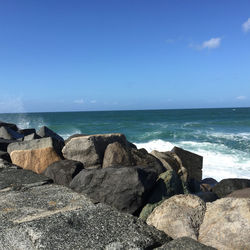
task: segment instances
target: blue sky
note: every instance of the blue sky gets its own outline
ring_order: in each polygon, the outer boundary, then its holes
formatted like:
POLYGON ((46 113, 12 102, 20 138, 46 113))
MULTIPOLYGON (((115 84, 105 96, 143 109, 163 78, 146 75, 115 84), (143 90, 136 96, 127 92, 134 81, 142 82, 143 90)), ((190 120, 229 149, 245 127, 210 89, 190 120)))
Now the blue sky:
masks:
POLYGON ((91 110, 150 109, 217 107, 250 107, 250 0, 155 0, 39 0, 0 0, 0 112, 70 111, 91 110))

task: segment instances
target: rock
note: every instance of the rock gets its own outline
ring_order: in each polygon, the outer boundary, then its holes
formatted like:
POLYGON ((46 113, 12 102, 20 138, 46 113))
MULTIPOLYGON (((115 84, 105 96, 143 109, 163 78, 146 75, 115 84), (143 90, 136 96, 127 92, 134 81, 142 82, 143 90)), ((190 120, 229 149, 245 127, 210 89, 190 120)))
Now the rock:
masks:
POLYGON ((27 141, 28 141, 36 139, 41 139, 41 137, 35 133, 30 134, 23 137, 25 138, 22 140, 27 141))
POLYGON ((201 192, 194 194, 196 195, 200 198, 205 202, 213 202, 218 199, 218 197, 215 193, 211 192, 201 192))
POLYGON ((187 237, 181 237, 171 241, 156 249, 161 250, 216 250, 215 248, 202 244, 191 238, 187 237))
POLYGON ((43 174, 54 181, 54 183, 61 185, 68 186, 72 180, 80 171, 84 169, 83 165, 81 162, 70 160, 62 160, 53 163, 46 168, 43 174))
POLYGON ((10 143, 16 142, 16 140, 12 140, 2 139, 0 137, 0 150, 3 151, 7 152, 7 148, 10 143))
POLYGON ((131 155, 128 149, 124 146, 118 142, 115 142, 108 145, 105 151, 103 161, 102 168, 106 168, 107 167, 120 165, 121 166, 131 166, 132 164, 131 159, 131 155))
POLYGON ((199 242, 214 247, 218 249, 249 249, 250 245, 250 199, 232 198, 223 198, 208 204, 204 219, 199 232, 199 242))
POLYGON ((127 145, 127 142, 125 136, 121 134, 104 134, 102 135, 92 135, 72 138, 64 147, 62 151, 65 158, 67 159, 79 161, 83 163, 85 168, 101 168, 103 161, 104 153, 108 145, 115 142, 119 142, 123 145, 127 145))
POLYGON ((71 139, 84 136, 87 136, 87 134, 74 134, 70 136, 65 140, 65 144, 67 144, 71 139))
POLYGON ((149 192, 152 188, 157 178, 157 174, 155 172, 147 171, 141 168, 137 167, 108 167, 110 168, 86 170, 82 170, 77 176, 76 175, 70 184, 70 187, 75 191, 84 193, 94 201, 99 202, 105 203, 114 207, 121 211, 133 214, 140 208, 145 205, 146 200, 149 192))
POLYGON ((225 179, 221 180, 218 184, 213 187, 212 190, 219 198, 222 198, 226 196, 234 191, 250 187, 250 180, 248 179, 243 179, 234 178, 230 179, 225 179))
POLYGON ((11 129, 12 128, 2 126, 1 128, 0 126, 0 137, 4 139, 10 140, 14 140, 18 139, 23 138, 23 135, 11 129))
POLYGON ((5 160, 0 158, 0 171, 3 171, 1 170, 7 168, 22 169, 16 165, 13 164, 5 160))
POLYGON ((38 185, 43 185, 49 183, 51 183, 51 180, 45 176, 39 175, 33 172, 28 170, 18 169, 14 164, 10 166, 4 168, 0 168, 0 192, 1 194, 1 190, 8 188, 8 190, 12 190, 11 189, 15 190, 24 188, 28 186, 38 185))
POLYGON ((32 128, 28 128, 30 129, 19 129, 18 132, 19 133, 25 136, 35 133, 36 133, 36 130, 32 128))
POLYGON ((186 236, 192 238, 196 240, 198 236, 200 224, 202 223, 204 215, 206 208, 206 203, 196 196, 192 195, 176 195, 166 200, 160 205, 154 209, 147 219, 147 224, 152 225, 158 229, 164 231, 168 235, 174 239, 186 236))
POLYGON ((0 249, 10 250, 17 249, 33 250, 36 249, 63 249, 67 250, 76 249, 82 250, 89 249, 114 249, 112 246, 117 247, 121 247, 116 249, 152 249, 165 243, 172 239, 163 233, 147 225, 134 217, 130 215, 118 212, 117 210, 103 204, 95 205, 88 199, 84 195, 78 194, 65 187, 56 185, 45 185, 19 191, 5 192, 1 193, 0 208, 0 249))
POLYGON ((200 187, 201 191, 206 192, 211 192, 213 187, 218 183, 215 179, 211 178, 207 178, 203 179, 200 183, 200 187))
POLYGON ((9 162, 11 162, 11 161, 10 157, 8 153, 4 151, 0 151, 0 159, 3 159, 9 162))
POLYGON ((183 165, 187 170, 187 179, 189 180, 194 179, 198 181, 201 181, 202 177, 202 169, 203 157, 188 151, 182 149, 182 148, 175 147, 170 151, 174 153, 180 158, 183 165))
POLYGON ((159 176, 155 185, 150 193, 149 197, 147 201, 147 205, 143 208, 139 216, 141 219, 146 221, 147 217, 150 215, 154 208, 161 204, 161 200, 162 201, 174 195, 179 194, 183 194, 183 189, 182 184, 176 172, 172 170, 168 170, 160 175, 159 176))
POLYGON ((238 190, 237 190, 233 192, 228 195, 227 196, 227 197, 242 198, 249 198, 250 200, 250 188, 246 188, 238 190))
POLYGON ((152 167, 157 174, 159 175, 164 172, 166 171, 161 162, 154 156, 150 154, 144 149, 136 149, 132 148, 131 151, 131 157, 132 165, 137 166, 139 166, 152 167))
POLYGON ((43 138, 50 137, 55 139, 64 144, 64 139, 56 133, 47 127, 46 126, 42 126, 44 127, 41 127, 39 131, 38 130, 37 135, 43 138))
POLYGON ((34 171, 39 174, 45 171, 48 166, 54 162, 62 159, 61 153, 60 148, 61 150, 61 143, 56 140, 50 137, 29 141, 17 142, 9 144, 8 149, 12 162, 17 165, 25 169, 34 171))
POLYGON ((7 127, 15 131, 18 131, 18 128, 15 124, 3 122, 4 121, 0 121, 0 127, 3 127, 1 126, 6 127, 7 127))

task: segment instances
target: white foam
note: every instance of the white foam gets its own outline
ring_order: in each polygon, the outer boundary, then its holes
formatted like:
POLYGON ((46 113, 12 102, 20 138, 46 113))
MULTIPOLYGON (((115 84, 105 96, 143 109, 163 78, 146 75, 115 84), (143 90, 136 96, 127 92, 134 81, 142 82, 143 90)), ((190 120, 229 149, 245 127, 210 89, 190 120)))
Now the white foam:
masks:
POLYGON ((65 139, 66 139, 72 135, 77 134, 81 134, 82 133, 79 129, 73 128, 72 127, 70 131, 61 132, 59 133, 62 138, 65 139))
POLYGON ((155 150, 162 151, 162 152, 171 150, 175 146, 177 146, 197 154, 203 156, 203 178, 212 177, 219 181, 220 180, 226 178, 250 178, 250 156, 245 152, 238 150, 233 150, 222 144, 218 144, 206 142, 183 141, 178 143, 174 144, 170 142, 161 140, 155 140, 145 143, 134 143, 139 148, 145 148, 149 152, 155 150))

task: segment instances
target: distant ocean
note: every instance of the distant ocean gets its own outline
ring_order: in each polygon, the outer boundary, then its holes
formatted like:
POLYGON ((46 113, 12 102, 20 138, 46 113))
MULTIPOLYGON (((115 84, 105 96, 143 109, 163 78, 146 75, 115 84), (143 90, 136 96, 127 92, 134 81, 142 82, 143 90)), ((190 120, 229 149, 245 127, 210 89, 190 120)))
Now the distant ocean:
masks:
POLYGON ((144 148, 150 153, 152 150, 165 151, 171 150, 175 145, 203 156, 203 178, 210 177, 217 179, 238 177, 239 178, 250 178, 250 108, 227 108, 225 109, 198 109, 164 110, 130 111, 71 112, 37 113, 0 114, 0 120, 15 123, 21 128, 38 128, 45 125, 59 134, 65 139, 71 135, 77 133, 90 134, 119 132, 125 134, 128 140, 136 144, 138 148, 144 148))

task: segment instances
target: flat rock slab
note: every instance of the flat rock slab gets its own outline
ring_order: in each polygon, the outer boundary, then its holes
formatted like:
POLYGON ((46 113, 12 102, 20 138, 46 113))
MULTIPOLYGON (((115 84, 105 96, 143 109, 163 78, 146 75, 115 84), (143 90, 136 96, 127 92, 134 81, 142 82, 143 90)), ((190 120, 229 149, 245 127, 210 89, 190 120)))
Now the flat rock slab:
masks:
POLYGON ((18 169, 16 165, 8 164, 11 165, 4 168, 0 168, 0 191, 7 188, 8 190, 11 189, 21 189, 31 185, 40 185, 45 184, 51 182, 49 178, 41 175, 39 175, 33 172, 28 170, 18 169))
POLYGON ((163 233, 147 225, 136 218, 130 215, 118 212, 117 210, 102 204, 95 205, 87 198, 84 195, 78 194, 65 187, 51 184, 38 187, 30 188, 24 191, 20 191, 2 192, 0 202, 0 232, 1 236, 0 241, 0 249, 11 250, 31 250, 44 249, 48 250, 61 249, 146 249, 152 249, 172 240, 163 233))

